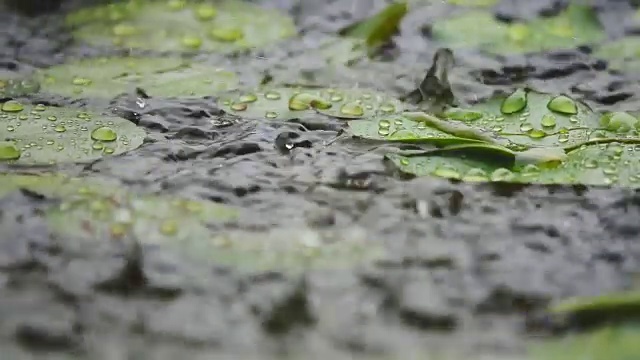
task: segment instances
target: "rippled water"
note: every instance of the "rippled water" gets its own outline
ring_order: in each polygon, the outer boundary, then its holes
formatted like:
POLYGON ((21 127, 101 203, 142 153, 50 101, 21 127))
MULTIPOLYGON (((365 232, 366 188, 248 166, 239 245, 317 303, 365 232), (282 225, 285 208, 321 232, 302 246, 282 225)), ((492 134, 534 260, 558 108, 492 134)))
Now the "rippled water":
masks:
MULTIPOLYGON (((558 186, 551 187, 460 184, 433 178, 407 179, 399 177, 381 161, 385 148, 344 140, 332 142, 340 129, 340 122, 269 122, 235 119, 231 126, 213 128, 211 120, 227 120, 211 98, 184 100, 148 99, 140 120, 153 140, 133 152, 85 165, 60 165, 57 170, 74 175, 98 175, 118 180, 134 192, 178 195, 239 206, 247 212, 233 227, 251 230, 266 238, 311 237, 368 241, 386 246, 384 261, 349 266, 345 269, 315 270, 304 275, 246 274, 211 263, 200 263, 167 249, 149 249, 141 266, 143 274, 133 273, 114 244, 77 253, 63 244, 48 245, 46 224, 33 212, 40 200, 19 192, 1 199, 2 236, 0 242, 0 350, 7 359, 59 358, 130 359, 292 358, 317 359, 381 358, 423 359, 426 353, 450 354, 466 359, 523 359, 524 340, 534 334, 525 320, 552 300, 574 295, 591 295, 626 288, 639 267, 640 196, 633 190, 558 186)), ((363 62, 351 67, 327 68, 321 59, 306 55, 323 36, 381 9, 385 1, 346 0, 316 1, 271 0, 263 3, 292 13, 303 36, 245 56, 198 55, 204 62, 240 72, 243 86, 257 86, 267 73, 292 82, 304 77, 321 84, 368 87, 399 96, 416 88, 438 47, 426 35, 425 25, 448 12, 441 2, 412 10, 403 22, 394 47, 387 49, 383 62, 363 62)), ((456 97, 472 102, 525 83, 543 91, 568 93, 602 110, 640 110, 640 90, 635 74, 615 74, 585 49, 525 56, 491 57, 472 51, 456 51, 456 66, 450 78, 456 97)), ((20 72, 105 52, 74 43, 61 26, 59 15, 31 18, 4 11, 0 16, 0 66, 20 72)), ((555 10, 562 1, 505 0, 496 9, 504 18, 526 18, 555 10)), ((600 19, 613 36, 627 31, 621 16, 630 9, 625 1, 596 1, 600 19)), ((96 106, 133 109, 135 99, 124 98, 96 106)), ((68 103, 60 98, 36 98, 40 103, 68 103)), ((64 9, 80 5, 78 1, 63 3, 64 9)))

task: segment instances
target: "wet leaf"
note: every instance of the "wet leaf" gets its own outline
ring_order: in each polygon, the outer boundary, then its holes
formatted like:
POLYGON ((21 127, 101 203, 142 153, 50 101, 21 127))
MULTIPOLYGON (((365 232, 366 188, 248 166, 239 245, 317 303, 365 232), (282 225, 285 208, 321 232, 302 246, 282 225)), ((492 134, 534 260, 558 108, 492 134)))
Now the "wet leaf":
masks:
POLYGON ((640 345, 638 341, 640 338, 640 326, 634 325, 619 327, 607 327, 587 333, 567 336, 560 339, 540 342, 530 347, 529 352, 529 358, 532 360, 599 360, 635 360, 640 352, 640 345))
POLYGON ((152 50, 161 52, 170 51, 201 51, 230 52, 257 47, 262 47, 296 34, 296 30, 292 19, 277 11, 259 7, 244 1, 227 0, 209 3, 192 0, 170 0, 166 1, 133 0, 86 8, 71 14, 67 18, 67 23, 72 27, 74 36, 78 39, 96 46, 115 46, 126 49, 131 48, 152 50))
POLYGON ((114 156, 139 147, 146 135, 145 131, 128 121, 118 117, 100 115, 73 109, 24 104, 11 100, 3 103, 0 109, 0 117, 4 123, 0 130, 0 160, 11 164, 24 165, 43 165, 70 162, 82 163, 99 159, 106 156, 114 156))
POLYGON ((198 201, 173 197, 135 194, 126 190, 113 181, 73 178, 52 174, 41 176, 0 174, 0 197, 20 188, 62 201, 46 210, 46 216, 53 231, 61 236, 89 244, 99 241, 124 239, 130 237, 144 245, 156 245, 173 250, 195 261, 228 266, 244 271, 271 271, 298 272, 309 269, 324 269, 351 268, 358 263, 375 259, 382 254, 381 244, 372 242, 364 232, 346 229, 338 232, 322 232, 305 228, 291 228, 273 229, 267 232, 227 231, 223 229, 225 223, 235 220, 241 215, 237 208, 206 201, 198 201))
POLYGON ((596 43, 604 38, 604 33, 593 10, 587 6, 572 4, 559 14, 552 17, 542 17, 526 22, 516 22, 509 24, 497 20, 492 13, 478 10, 465 12, 456 16, 436 22, 432 28, 432 34, 435 39, 451 47, 477 47, 485 51, 500 54, 536 52, 555 49, 572 49, 581 45, 596 43))
POLYGON ((640 36, 630 36, 604 43, 594 52, 593 56, 606 60, 610 69, 633 72, 636 72, 640 70, 640 36))
POLYGON ((524 152, 512 152, 513 156, 510 162, 506 162, 508 152, 498 153, 493 149, 489 149, 491 154, 501 154, 502 160, 487 156, 487 148, 480 147, 457 150, 453 152, 443 149, 437 152, 408 156, 400 154, 390 154, 386 156, 402 171, 418 176, 437 176, 456 179, 464 179, 465 174, 473 168, 481 168, 488 176, 487 181, 501 181, 519 183, 605 185, 636 188, 640 188, 640 139, 631 139, 636 143, 624 144, 617 142, 600 144, 584 145, 570 151, 564 156, 555 148, 537 148, 524 152), (450 169, 449 176, 437 169, 443 165, 450 169))
POLYGON ((555 315, 560 315, 566 317, 570 317, 582 322, 592 322, 597 321, 602 322, 614 320, 625 320, 630 321, 634 319, 640 320, 640 291, 627 292, 590 297, 577 297, 564 300, 552 305, 549 310, 550 314, 555 315))
POLYGON ((14 98, 38 92, 40 87, 39 83, 33 80, 22 77, 10 72, 0 70, 0 100, 14 98))
POLYGON ((393 35, 397 32, 401 21, 409 10, 405 1, 399 1, 393 3, 375 15, 369 18, 352 25, 340 31, 340 35, 355 38, 363 39, 370 48, 374 48, 388 42, 393 35))
POLYGON ((396 142, 413 143, 427 143, 437 145, 441 145, 474 142, 479 142, 480 140, 461 137, 451 133, 449 133, 430 125, 424 121, 417 121, 413 120, 408 117, 397 114, 386 116, 382 116, 375 119, 366 119, 349 121, 348 126, 352 135, 365 139, 396 142))
POLYGON ((157 58, 123 57, 115 58, 86 59, 67 63, 39 71, 38 76, 44 91, 69 97, 96 97, 110 99, 121 93, 132 92, 137 88, 142 88, 149 96, 183 97, 196 96, 210 96, 222 91, 233 90, 236 86, 238 81, 235 74, 213 66, 205 64, 194 63, 177 58, 157 58))
POLYGON ((443 116, 454 122, 462 122, 472 127, 492 132, 496 136, 506 139, 515 146, 534 147, 570 147, 591 140, 604 137, 613 138, 633 135, 632 128, 617 128, 615 132, 608 130, 614 127, 603 125, 600 114, 594 112, 588 105, 572 99, 567 96, 542 93, 527 89, 516 89, 513 93, 494 97, 484 102, 464 108, 451 108, 444 112, 443 116))
POLYGON ((364 89, 300 88, 271 88, 242 93, 234 92, 220 97, 219 103, 224 111, 246 118, 289 120, 311 114, 318 113, 328 116, 347 119, 355 119, 375 116, 381 114, 391 114, 403 110, 403 104, 398 100, 377 92, 364 89))

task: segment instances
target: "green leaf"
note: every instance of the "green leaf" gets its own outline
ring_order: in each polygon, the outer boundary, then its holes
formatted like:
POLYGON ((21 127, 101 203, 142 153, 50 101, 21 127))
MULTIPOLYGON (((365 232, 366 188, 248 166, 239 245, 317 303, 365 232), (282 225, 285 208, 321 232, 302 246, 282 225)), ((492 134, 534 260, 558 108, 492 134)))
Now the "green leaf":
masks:
POLYGON ((70 97, 96 97, 110 99, 122 93, 133 91, 137 88, 141 88, 149 95, 171 97, 207 96, 234 89, 238 82, 236 74, 209 65, 194 63, 177 58, 166 58, 118 57, 110 58, 86 59, 67 63, 39 71, 37 76, 42 86, 43 91, 70 97))
POLYGON ((633 129, 626 127, 618 127, 615 132, 608 130, 614 127, 602 125, 601 120, 601 115, 596 113, 586 104, 572 99, 565 95, 557 95, 542 93, 528 89, 517 89, 511 94, 497 96, 478 104, 464 108, 451 108, 444 112, 443 116, 454 122, 461 122, 475 128, 491 132, 496 136, 506 139, 514 147, 572 147, 590 140, 604 137, 611 138, 626 136, 633 129))
POLYGON ((430 143, 438 146, 452 144, 472 142, 480 142, 480 140, 461 137, 456 135, 428 125, 426 121, 416 121, 401 115, 396 114, 372 119, 353 120, 348 122, 349 131, 353 135, 364 139, 395 142, 414 143, 430 143))
POLYGON ((318 113, 335 118, 354 119, 372 117, 381 114, 391 114, 400 111, 404 108, 403 103, 398 100, 377 92, 364 89, 300 88, 267 88, 249 92, 242 93, 236 92, 230 93, 220 97, 219 103, 223 110, 233 114, 247 118, 259 119, 264 118, 274 120, 288 120, 318 113))
POLYGON ((160 52, 175 51, 212 51, 225 53, 269 45, 279 40, 296 35, 297 31, 291 18, 277 11, 260 7, 244 1, 226 0, 210 3, 191 0, 152 1, 148 0, 132 0, 122 2, 87 8, 68 15, 66 23, 72 27, 75 38, 96 46, 115 46, 127 49, 131 48, 152 50, 160 52))
MULTIPOLYGON (((446 148, 433 153, 429 152, 407 156, 400 154, 388 154, 387 157, 403 172, 419 176, 437 176, 464 180, 470 170, 476 168, 482 169, 487 176, 486 181, 499 181, 519 183, 556 184, 610 185, 635 188, 640 188, 640 139, 627 139, 633 143, 627 144, 614 142, 581 146, 568 152, 565 156, 558 152, 558 148, 536 148, 523 152, 513 151, 511 162, 507 162, 508 152, 502 151, 502 159, 488 156, 486 148, 480 145, 476 148, 458 149, 452 153, 446 148), (447 177, 439 168, 445 166, 449 170, 447 177)), ((489 153, 496 155, 495 144, 489 153)))
POLYGON ((573 4, 556 16, 539 18, 526 22, 517 22, 509 24, 497 20, 492 13, 478 10, 468 11, 456 16, 438 21, 432 26, 432 36, 438 41, 452 47, 477 47, 485 51, 500 54, 537 52, 555 49, 571 49, 581 45, 596 43, 602 40, 605 36, 601 26, 593 10, 587 6, 573 4))
POLYGON ((45 212, 49 225, 54 233, 83 244, 92 244, 97 241, 120 240, 130 237, 145 245, 158 245, 184 255, 196 261, 229 266, 245 271, 279 271, 295 273, 310 269, 323 269, 350 268, 358 263, 376 259, 383 254, 381 244, 370 241, 365 233, 346 230, 335 234, 297 227, 255 232, 246 231, 224 230, 225 224, 238 218, 241 214, 237 208, 206 201, 198 201, 168 196, 158 196, 134 194, 112 182, 94 179, 69 178, 61 175, 51 174, 41 176, 0 174, 0 196, 5 196, 9 193, 20 188, 33 191, 51 198, 63 200, 57 205, 51 205, 45 212))
POLYGON ((366 41, 367 46, 374 48, 388 42, 393 35, 397 32, 401 21, 408 11, 407 3, 403 1, 393 3, 380 12, 370 18, 364 20, 340 30, 340 35, 362 39, 366 41))
POLYGON ((609 321, 613 319, 630 321, 634 318, 640 321, 640 291, 627 292, 604 295, 592 297, 577 297, 564 300, 552 305, 549 310, 551 315, 570 317, 589 322, 596 321, 600 322, 609 321))
POLYGON ((607 327, 583 334, 572 335, 559 339, 549 340, 537 343, 529 348, 529 359, 534 360, 632 360, 637 359, 640 349, 640 326, 634 325, 618 327, 607 327))
POLYGON ((629 36, 617 40, 604 43, 594 52, 593 56, 606 60, 610 69, 632 72, 636 72, 640 70, 640 36, 629 36))
POLYGON ((68 162, 84 163, 96 160, 106 156, 114 156, 139 147, 143 142, 146 132, 131 122, 118 117, 100 115, 74 109, 53 107, 26 105, 13 100, 2 103, 0 116, 5 124, 0 129, 0 151, 0 160, 17 165, 44 165, 68 162))
POLYGON ((40 87, 39 83, 31 79, 23 78, 11 72, 0 70, 0 99, 14 98, 38 92, 40 87))

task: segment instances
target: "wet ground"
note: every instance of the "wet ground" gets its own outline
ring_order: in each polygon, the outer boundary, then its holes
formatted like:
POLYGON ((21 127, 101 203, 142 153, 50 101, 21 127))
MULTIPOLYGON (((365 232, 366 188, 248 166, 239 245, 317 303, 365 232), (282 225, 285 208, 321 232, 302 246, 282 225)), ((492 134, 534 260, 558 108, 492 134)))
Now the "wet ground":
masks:
MULTIPOLYGON (((359 238, 386 246, 385 259, 348 268, 316 270, 300 275, 269 273, 248 274, 212 263, 195 262, 166 248, 143 249, 143 260, 133 264, 120 244, 106 243, 97 248, 79 251, 62 239, 52 240, 38 210, 47 200, 15 192, 1 200, 0 273, 0 347, 3 359, 285 359, 427 359, 426 354, 463 359, 525 359, 526 340, 537 337, 529 319, 551 301, 569 296, 601 294, 629 287, 640 266, 640 193, 625 189, 460 184, 433 178, 406 179, 398 176, 382 163, 382 150, 350 141, 329 142, 339 133, 337 124, 244 122, 213 129, 208 116, 221 117, 212 99, 177 101, 151 99, 140 121, 155 141, 127 154, 91 164, 59 166, 59 171, 75 175, 99 175, 117 179, 136 192, 180 195, 240 206, 248 212, 233 227, 261 232, 276 231, 292 237, 316 233, 341 238, 359 238), (282 147, 283 137, 296 146, 282 147)), ((383 61, 327 70, 320 59, 304 56, 322 36, 382 9, 384 2, 360 0, 312 1, 270 0, 263 3, 292 13, 304 35, 275 47, 232 58, 201 54, 205 61, 240 71, 244 85, 258 85, 266 71, 281 79, 297 80, 304 74, 323 84, 370 87, 399 96, 416 88, 438 47, 425 36, 425 24, 444 14, 447 7, 439 3, 411 10, 383 61)), ((470 51, 456 53, 456 66, 450 78, 457 96, 469 102, 526 83, 543 91, 566 92, 600 109, 640 110, 640 88, 632 75, 611 73, 604 62, 592 59, 584 49, 536 55, 493 58, 470 51)), ((73 43, 55 14, 34 19, 5 10, 0 16, 0 66, 18 72, 104 51, 73 43)), ((497 10, 505 17, 529 17, 558 8, 563 1, 504 0, 497 10)), ((610 34, 624 33, 620 17, 630 9, 626 1, 596 1, 601 20, 610 34)), ((38 98, 32 101, 62 103, 66 100, 38 98)), ((79 2, 63 3, 63 8, 77 7, 79 2)), ((126 108, 127 99, 110 104, 126 108)))

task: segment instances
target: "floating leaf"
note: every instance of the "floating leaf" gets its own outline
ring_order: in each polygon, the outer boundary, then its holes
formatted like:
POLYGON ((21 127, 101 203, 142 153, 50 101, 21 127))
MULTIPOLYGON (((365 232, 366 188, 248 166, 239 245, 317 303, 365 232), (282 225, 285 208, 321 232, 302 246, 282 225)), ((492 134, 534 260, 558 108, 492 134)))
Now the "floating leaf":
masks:
POLYGON ((549 340, 537 343, 530 347, 528 359, 535 360, 587 360, 632 360, 637 358, 640 353, 640 327, 636 325, 628 325, 630 326, 612 327, 607 327, 583 334, 572 335, 559 339, 549 340))
POLYGON ((492 13, 483 11, 468 11, 459 15, 438 21, 432 26, 432 34, 435 39, 451 47, 477 47, 486 51, 501 54, 535 52, 556 49, 571 49, 581 45, 594 43, 598 42, 604 38, 604 33, 593 10, 587 6, 572 4, 564 11, 554 17, 543 17, 527 22, 516 22, 508 24, 497 20, 492 13))
POLYGON ((369 117, 381 114, 391 114, 403 110, 403 104, 398 100, 376 92, 362 89, 288 88, 272 88, 243 93, 232 93, 221 96, 219 101, 225 111, 247 118, 261 118, 287 120, 301 117, 309 114, 318 113, 337 118, 354 119, 369 117))
POLYGON ((13 73, 0 70, 0 100, 4 99, 20 97, 26 95, 39 92, 39 83, 31 79, 23 78, 13 73))
POLYGON ((0 160, 19 165, 52 164, 64 162, 88 162, 107 156, 117 155, 141 146, 146 132, 129 121, 118 117, 99 115, 77 110, 39 105, 27 105, 11 100, 3 103, 0 109, 0 120, 4 123, 0 128, 0 138, 5 141, 0 142, 0 160))
POLYGON ((393 3, 375 15, 369 18, 347 27, 340 31, 340 35, 344 36, 357 38, 365 40, 366 44, 371 48, 377 47, 389 41, 392 36, 398 31, 399 24, 406 14, 408 9, 406 1, 400 1, 393 3))
MULTIPOLYGON (((501 181, 519 183, 554 184, 611 185, 636 188, 640 188, 640 139, 629 139, 630 144, 614 142, 581 146, 568 152, 566 156, 559 156, 557 148, 536 148, 539 153, 513 152, 513 162, 506 161, 508 153, 503 151, 500 161, 486 155, 487 150, 481 146, 449 152, 446 148, 436 152, 405 156, 398 154, 386 155, 401 171, 419 176, 430 175, 456 179, 464 179, 464 175, 472 168, 479 168, 486 172, 490 181, 501 181), (444 164, 455 172, 456 176, 445 176, 436 170, 444 164)), ((496 154, 494 146, 489 153, 496 154)))
POLYGON ((606 60, 610 69, 634 72, 640 71, 640 36, 629 36, 617 40, 604 43, 594 52, 593 56, 606 60))
POLYGON ((160 51, 205 51, 230 52, 269 45, 281 39, 293 36, 297 33, 292 19, 278 11, 264 8, 242 1, 227 0, 211 3, 189 0, 152 1, 148 0, 132 0, 128 1, 86 8, 71 14, 67 18, 67 22, 73 29, 73 33, 76 38, 97 46, 116 46, 127 49, 132 48, 160 51))
POLYGON ((52 205, 45 212, 52 231, 64 237, 90 244, 111 239, 118 240, 130 237, 144 245, 158 245, 184 255, 196 261, 230 266, 242 270, 299 272, 307 269, 350 268, 357 263, 374 259, 381 255, 381 244, 370 241, 365 232, 344 230, 334 234, 308 229, 274 229, 268 232, 224 231, 222 225, 239 217, 240 213, 236 208, 207 201, 198 201, 171 197, 133 194, 114 183, 101 180, 72 178, 53 174, 41 176, 0 174, 0 196, 5 196, 12 191, 22 188, 62 201, 59 205, 52 205))
POLYGON ((450 108, 443 115, 451 121, 459 121, 476 128, 492 132, 497 136, 508 139, 511 143, 527 147, 571 147, 586 141, 604 137, 611 138, 628 135, 632 128, 614 128, 603 124, 600 114, 595 113, 590 107, 565 95, 553 95, 526 89, 517 89, 512 94, 498 96, 481 103, 465 108, 450 108))
POLYGON ((119 94, 141 88, 148 94, 152 96, 169 96, 174 97, 187 96, 208 96, 223 91, 231 90, 236 86, 238 81, 235 74, 210 65, 193 63, 177 58, 157 58, 124 57, 120 58, 110 58, 88 59, 67 63, 39 71, 38 75, 44 91, 70 97, 86 96, 105 98, 110 99, 119 94))

